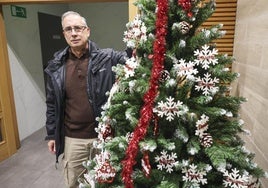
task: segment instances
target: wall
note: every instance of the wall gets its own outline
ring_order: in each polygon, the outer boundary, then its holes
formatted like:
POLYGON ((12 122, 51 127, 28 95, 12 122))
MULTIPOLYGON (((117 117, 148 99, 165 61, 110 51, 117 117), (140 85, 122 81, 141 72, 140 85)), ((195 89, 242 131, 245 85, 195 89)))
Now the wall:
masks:
MULTIPOLYGON (((236 62, 233 66, 233 70, 240 73, 240 77, 233 87, 233 93, 246 97, 249 101, 242 105, 241 114, 242 119, 245 121, 245 128, 251 131, 251 136, 244 135, 243 137, 247 144, 248 149, 256 153, 256 163, 267 171, 268 171, 268 148, 266 144, 268 143, 268 74, 268 64, 267 60, 268 46, 268 0, 262 0, 254 1, 250 0, 238 0, 236 26, 234 48, 234 57, 236 58, 236 62)), ((263 187, 268 187, 268 180, 265 178, 263 187)))
POLYGON ((83 6, 80 4, 70 4, 69 7, 70 10, 79 11, 87 20, 88 24, 91 29, 91 35, 90 39, 94 41, 102 48, 106 48, 111 47, 117 50, 121 50, 125 49, 125 45, 123 42, 123 34, 126 29, 125 25, 128 21, 128 2, 116 2, 114 3, 88 3, 83 6))
POLYGON ((28 71, 29 74, 37 84, 41 91, 44 91, 44 83, 42 65, 41 50, 39 33, 38 18, 38 11, 60 16, 67 8, 68 10, 68 5, 60 4, 54 5, 17 5, 26 8, 27 14, 27 18, 20 18, 11 16, 10 5, 3 6, 3 10, 6 29, 7 40, 9 45, 11 46, 15 53, 20 59, 22 63, 28 71))
POLYGON ((8 51, 11 71, 14 76, 12 76, 12 83, 14 92, 15 106, 17 117, 18 124, 19 134, 21 140, 41 128, 44 124, 44 119, 45 109, 44 100, 45 102, 44 96, 42 92, 36 84, 36 83, 30 75, 30 74, 20 60, 14 53, 14 49, 13 51, 8 44, 8 51))
POLYGON ((10 64, 13 89, 14 93, 15 104, 18 126, 20 140, 22 140, 45 125, 45 105, 44 82, 42 65, 41 50, 39 34, 38 18, 37 11, 45 12, 56 15, 64 11, 69 7, 66 5, 20 5, 26 8, 27 12, 27 18, 19 18, 11 16, 10 5, 5 5, 3 9, 8 45, 9 60, 10 64))
POLYGON ((122 3, 103 3, 48 4, 33 4, 29 5, 24 4, 19 6, 26 8, 27 12, 27 18, 19 18, 11 16, 10 4, 3 6, 3 10, 8 44, 9 45, 8 50, 11 70, 11 74, 14 93, 16 112, 18 121, 18 125, 20 140, 22 140, 45 125, 45 99, 44 78, 42 64, 40 39, 38 21, 38 12, 41 12, 59 16, 64 12, 68 10, 74 10, 79 12, 88 19, 93 18, 90 22, 92 35, 91 39, 99 43, 100 47, 112 47, 116 49, 121 49, 125 47, 122 41, 123 33, 126 24, 128 20, 128 4, 124 2, 122 3))

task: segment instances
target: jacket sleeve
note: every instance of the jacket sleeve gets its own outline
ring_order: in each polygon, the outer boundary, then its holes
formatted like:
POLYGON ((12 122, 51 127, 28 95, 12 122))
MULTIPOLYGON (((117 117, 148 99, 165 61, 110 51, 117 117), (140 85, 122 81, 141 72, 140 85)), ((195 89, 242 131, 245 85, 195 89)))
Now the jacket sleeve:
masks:
POLYGON ((47 105, 46 114, 46 125, 47 135, 45 139, 46 140, 55 140, 56 121, 55 117, 56 117, 55 111, 56 105, 55 93, 53 87, 52 82, 49 76, 47 77, 46 88, 46 107, 47 105))
POLYGON ((115 65, 119 63, 120 64, 125 64, 127 58, 131 58, 132 54, 132 51, 134 51, 130 48, 128 48, 124 51, 114 51, 113 56, 114 54, 113 59, 113 65, 115 65))

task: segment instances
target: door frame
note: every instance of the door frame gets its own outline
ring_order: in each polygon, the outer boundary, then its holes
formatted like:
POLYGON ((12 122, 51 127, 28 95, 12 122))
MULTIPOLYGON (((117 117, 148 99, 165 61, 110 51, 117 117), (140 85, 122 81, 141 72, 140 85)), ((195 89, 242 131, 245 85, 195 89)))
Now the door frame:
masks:
POLYGON ((128 2, 129 12, 129 20, 132 20, 135 16, 137 12, 137 8, 133 4, 136 0, 0 0, 0 60, 0 66, 1 74, 0 81, 1 91, 0 96, 2 108, 2 113, 4 124, 10 126, 5 126, 4 129, 6 137, 5 138, 6 141, 0 143, 0 152, 1 154, 0 161, 10 156, 15 153, 20 146, 20 142, 18 130, 17 120, 14 99, 11 76, 9 59, 8 58, 6 31, 4 21, 2 5, 21 4, 43 4, 48 3, 46 4, 57 3, 80 3, 103 2, 128 2))
POLYGON ((4 160, 16 152, 20 145, 18 130, 16 114, 11 78, 10 69, 7 50, 7 43, 5 29, 4 21, 3 17, 2 6, 0 8, 0 29, 1 27, 0 34, 0 71, 1 69, 0 82, 1 90, 0 94, 1 110, 0 114, 1 124, 1 129, 3 137, 3 141, 1 141, 0 146, 0 161, 4 160))

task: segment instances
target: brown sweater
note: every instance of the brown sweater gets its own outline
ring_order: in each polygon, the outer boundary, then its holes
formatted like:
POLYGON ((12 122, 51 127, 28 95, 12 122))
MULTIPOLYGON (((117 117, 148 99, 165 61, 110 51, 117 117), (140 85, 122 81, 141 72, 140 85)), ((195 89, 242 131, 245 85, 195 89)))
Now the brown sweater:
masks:
POLYGON ((92 107, 88 99, 87 90, 87 73, 89 58, 89 54, 87 49, 86 53, 80 58, 75 57, 69 50, 69 56, 66 63, 66 83, 65 81, 66 94, 65 121, 64 119, 65 129, 65 135, 69 137, 76 138, 96 138, 97 134, 95 131, 96 124, 95 123, 95 116, 94 118, 92 107))

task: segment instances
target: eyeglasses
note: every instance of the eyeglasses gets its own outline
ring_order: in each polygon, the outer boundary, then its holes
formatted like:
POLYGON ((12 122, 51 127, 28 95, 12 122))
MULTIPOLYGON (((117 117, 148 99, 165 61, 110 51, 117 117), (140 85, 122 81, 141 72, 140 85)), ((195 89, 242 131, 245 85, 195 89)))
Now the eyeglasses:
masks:
POLYGON ((62 30, 67 34, 71 34, 73 30, 77 33, 80 33, 86 28, 88 27, 84 26, 72 26, 74 27, 68 26, 70 27, 66 27, 62 30))

